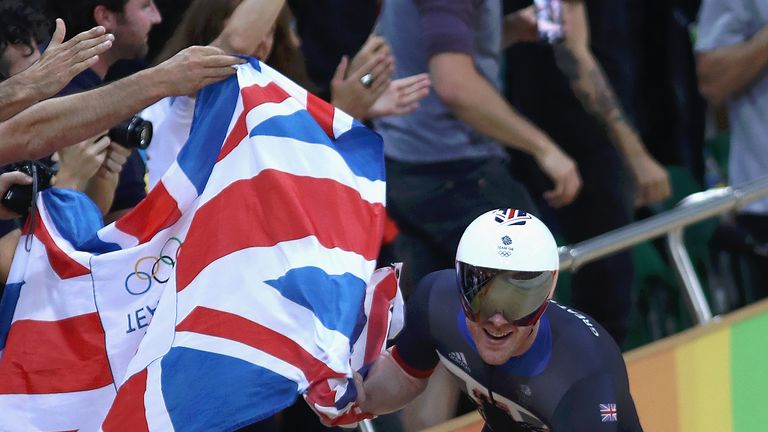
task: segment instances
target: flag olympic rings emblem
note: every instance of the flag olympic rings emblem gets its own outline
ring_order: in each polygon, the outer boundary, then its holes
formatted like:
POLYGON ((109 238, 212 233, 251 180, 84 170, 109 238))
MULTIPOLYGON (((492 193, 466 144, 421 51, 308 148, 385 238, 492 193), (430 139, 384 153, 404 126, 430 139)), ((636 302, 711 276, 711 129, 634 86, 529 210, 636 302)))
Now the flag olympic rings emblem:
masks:
POLYGON ((134 271, 127 276, 125 280, 125 288, 128 293, 132 295, 141 295, 147 292, 151 288, 153 280, 161 284, 165 284, 169 281, 171 272, 175 266, 182 243, 181 240, 175 237, 170 237, 163 246, 160 251, 159 256, 145 256, 138 259, 134 266, 134 271), (151 263, 149 268, 143 263, 151 263), (169 269, 161 273, 167 266, 169 269), (171 251, 175 245, 175 252, 171 251), (142 282, 136 282, 132 280, 135 279, 142 282))

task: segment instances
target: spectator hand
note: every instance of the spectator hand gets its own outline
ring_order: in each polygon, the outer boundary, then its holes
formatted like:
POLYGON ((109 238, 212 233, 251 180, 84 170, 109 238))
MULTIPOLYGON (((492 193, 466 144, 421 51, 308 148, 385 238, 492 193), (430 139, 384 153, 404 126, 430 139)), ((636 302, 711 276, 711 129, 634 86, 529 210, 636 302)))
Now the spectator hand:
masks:
POLYGON ((509 14, 504 17, 504 35, 505 47, 520 42, 536 42, 538 39, 538 31, 535 5, 530 6, 509 14))
MULTIPOLYGON (((17 171, 13 171, 11 172, 7 172, 0 175, 0 191, 4 197, 4 195, 12 185, 28 185, 32 184, 32 178, 24 173, 17 171)), ((20 215, 12 211, 1 205, 0 206, 0 220, 6 220, 18 218, 20 215)))
POLYGON ((385 91, 374 103, 368 111, 367 117, 372 118, 393 115, 404 115, 413 111, 419 107, 419 101, 428 95, 429 92, 430 82, 428 74, 424 73, 392 81, 385 91))
POLYGON ((349 62, 348 57, 344 56, 338 66, 331 83, 332 104, 354 117, 358 119, 364 119, 369 109, 374 103, 387 89, 391 82, 390 76, 394 70, 394 60, 387 54, 376 54, 358 69, 350 71, 348 67, 349 62), (362 84, 361 79, 365 74, 370 74, 372 80, 368 88, 362 84))
POLYGON ((82 191, 85 187, 88 181, 95 175, 102 165, 107 157, 107 149, 111 142, 108 136, 100 135, 98 136, 64 148, 58 151, 58 158, 60 167, 56 183, 57 187, 74 189, 82 191))
POLYGON ((166 95, 175 96, 191 95, 201 88, 224 79, 236 73, 235 65, 246 63, 245 59, 225 54, 223 50, 210 46, 191 46, 181 51, 169 59, 151 69, 157 74, 166 95))
POLYGON ((97 172, 96 177, 106 180, 116 180, 128 158, 131 154, 132 150, 124 147, 117 143, 112 142, 107 149, 106 156, 101 166, 97 172))
POLYGON ((65 23, 60 19, 56 19, 56 28, 50 43, 40 59, 25 72, 26 79, 33 85, 37 86, 41 94, 47 98, 57 93, 62 89, 78 74, 94 65, 99 60, 98 56, 110 48, 114 39, 113 34, 106 34, 104 27, 98 26, 77 35, 66 42, 62 43, 65 36, 65 23))
POLYGON ((670 180, 667 171, 654 159, 646 153, 628 160, 637 188, 635 199, 635 207, 641 207, 663 201, 671 195, 671 189, 670 180))
POLYGON ((382 55, 386 57, 390 57, 390 48, 385 39, 380 36, 376 36, 372 34, 354 57, 349 64, 349 72, 351 73, 359 70, 375 56, 378 55, 382 55))
POLYGON ((552 181, 554 185, 553 189, 545 192, 544 197, 551 207, 558 208, 570 204, 578 195, 581 188, 581 179, 575 162, 557 147, 553 147, 541 156, 537 158, 537 163, 544 172, 552 181))

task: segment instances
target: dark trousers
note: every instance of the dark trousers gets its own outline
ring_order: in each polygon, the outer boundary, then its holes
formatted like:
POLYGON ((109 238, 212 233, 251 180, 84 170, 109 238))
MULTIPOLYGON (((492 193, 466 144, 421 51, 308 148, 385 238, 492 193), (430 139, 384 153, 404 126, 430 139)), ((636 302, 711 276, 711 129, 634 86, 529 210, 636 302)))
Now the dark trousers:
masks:
POLYGON ((429 164, 410 164, 387 159, 387 210, 398 225, 400 232, 395 244, 395 258, 404 262, 401 286, 406 294, 424 276, 432 271, 453 267, 457 246, 465 228, 479 215, 496 208, 519 208, 537 214, 536 209, 529 195, 523 186, 513 178, 507 161, 500 158, 471 159, 429 164))

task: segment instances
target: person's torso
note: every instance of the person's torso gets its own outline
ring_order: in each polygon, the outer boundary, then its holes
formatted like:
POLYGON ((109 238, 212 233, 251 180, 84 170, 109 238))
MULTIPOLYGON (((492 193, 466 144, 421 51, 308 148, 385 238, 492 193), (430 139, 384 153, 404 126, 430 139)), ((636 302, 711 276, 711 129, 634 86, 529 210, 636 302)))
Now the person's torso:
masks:
MULTIPOLYGON (((381 118, 374 123, 384 138, 386 156, 406 162, 437 162, 461 159, 493 156, 502 158, 503 152, 498 144, 488 137, 474 130, 455 116, 433 91, 420 102, 420 108, 408 115, 381 118)), ((396 78, 401 78, 428 71, 428 55, 426 51, 421 18, 413 0, 388 0, 384 3, 377 32, 386 38, 390 45, 396 61, 396 78)), ((499 0, 465 0, 472 3, 473 59, 477 72, 495 87, 499 88, 499 64, 501 40, 501 6, 499 0)))
MULTIPOLYGON (((487 424, 493 431, 550 431, 558 408, 575 383, 579 383, 605 371, 610 361, 606 339, 611 337, 589 317, 552 301, 542 318, 539 332, 533 345, 525 354, 511 359, 503 365, 491 366, 483 362, 469 334, 456 292, 455 271, 447 270, 433 287, 429 303, 429 327, 441 362, 459 381, 462 388, 477 405, 487 424)), ((602 402, 616 406, 615 389, 606 389, 602 402)), ((601 405, 595 404, 593 411, 583 415, 600 416, 601 405)))
MULTIPOLYGON (((763 68, 756 78, 742 90, 731 96, 728 101, 731 136, 731 146, 729 162, 729 171, 730 183, 735 186, 739 186, 764 176, 768 167, 768 144, 764 141, 768 133, 768 122, 765 117, 768 112, 768 68, 763 68)), ((713 8, 718 9, 711 13, 702 12, 702 20, 708 21, 700 24, 698 50, 702 49, 702 41, 706 48, 716 47, 720 48, 751 39, 757 33, 768 24, 768 2, 761 0, 740 0, 733 2, 725 14, 719 9, 726 7, 717 0, 703 3, 702 9, 713 8)), ((749 204, 741 211, 768 214, 768 199, 762 199, 749 204)))

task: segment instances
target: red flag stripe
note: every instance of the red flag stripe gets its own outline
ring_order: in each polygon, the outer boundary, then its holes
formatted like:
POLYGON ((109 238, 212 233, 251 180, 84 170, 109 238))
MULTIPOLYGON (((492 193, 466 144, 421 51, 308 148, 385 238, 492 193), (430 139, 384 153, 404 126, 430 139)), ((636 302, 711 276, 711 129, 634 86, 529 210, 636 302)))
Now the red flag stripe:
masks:
POLYGON ((124 216, 116 221, 115 226, 122 231, 137 238, 141 245, 155 236, 160 231, 172 225, 180 219, 181 213, 178 207, 177 202, 170 194, 161 180, 145 198, 134 209, 124 216))
POLYGON ((234 150, 244 138, 248 136, 249 132, 247 128, 246 121, 247 114, 254 108, 266 103, 281 103, 291 96, 281 88, 275 82, 271 82, 265 86, 254 85, 242 88, 241 93, 243 105, 243 110, 224 143, 217 160, 221 160, 234 150))
POLYGON ((144 404, 144 395, 146 391, 148 371, 145 369, 130 378, 121 386, 116 398, 101 428, 105 431, 133 431, 140 432, 149 430, 146 418, 146 410, 144 404))
POLYGON ((384 207, 381 203, 373 204, 361 199, 358 191, 332 180, 298 176, 275 170, 264 170, 254 178, 238 181, 228 186, 199 209, 192 222, 184 244, 180 250, 177 271, 177 290, 181 292, 210 263, 226 255, 246 248, 272 246, 283 241, 299 239, 314 235, 324 247, 356 252, 371 260, 376 258, 380 245, 384 207), (211 235, 211 227, 217 227, 216 235, 211 235), (312 209, 324 209, 315 213, 312 209))
POLYGON ((314 95, 308 92, 307 97, 307 110, 310 114, 330 138, 336 138, 333 129, 333 125, 335 110, 334 106, 314 95))
POLYGON ((97 312, 55 321, 20 320, 13 323, 10 329, 6 348, 0 361, 0 394, 44 394, 83 391, 97 389, 111 384, 113 380, 106 353, 105 337, 97 312))
POLYGON ((302 346, 279 332, 235 314, 198 306, 181 322, 177 325, 176 330, 194 332, 236 341, 255 348, 284 361, 301 370, 310 382, 342 376, 306 351, 302 346))
POLYGON ((367 339, 364 360, 364 365, 372 364, 374 360, 378 357, 385 342, 388 328, 388 319, 390 304, 391 300, 395 297, 397 290, 397 281, 394 271, 388 274, 384 279, 379 282, 374 290, 368 321, 367 339))
MULTIPOLYGON (((90 274, 90 270, 72 258, 56 244, 42 220, 39 211, 36 210, 36 221, 34 234, 37 239, 44 245, 50 266, 61 280, 90 274)), ((28 233, 29 222, 25 228, 25 233, 28 233)))

